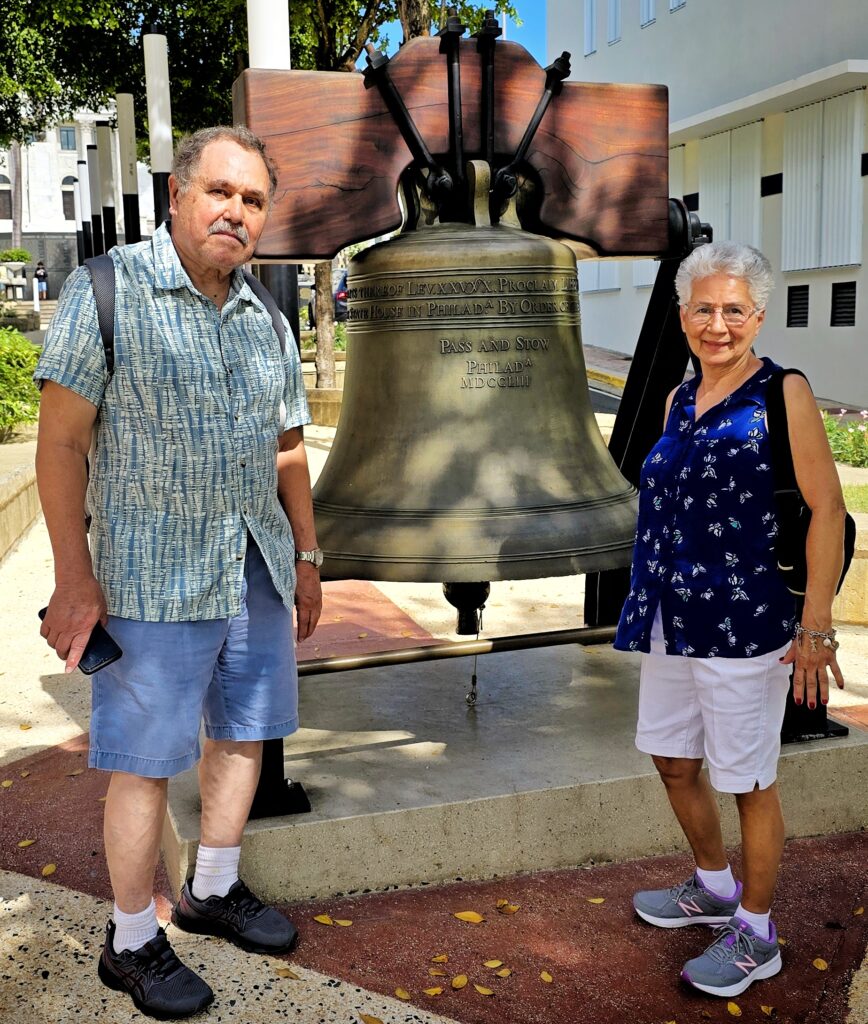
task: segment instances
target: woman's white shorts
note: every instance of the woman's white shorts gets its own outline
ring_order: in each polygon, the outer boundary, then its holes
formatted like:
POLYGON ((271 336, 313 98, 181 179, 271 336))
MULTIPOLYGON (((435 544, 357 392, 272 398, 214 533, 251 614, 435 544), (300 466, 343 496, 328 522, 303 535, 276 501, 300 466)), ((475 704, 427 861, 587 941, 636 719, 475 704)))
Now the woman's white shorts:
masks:
POLYGON ((775 780, 780 747, 780 735, 789 683, 790 667, 779 662, 790 646, 753 658, 717 658, 705 659, 665 655, 659 608, 650 637, 650 653, 642 655, 636 748, 657 757, 706 758, 712 787, 721 792, 739 793, 768 788, 775 780))

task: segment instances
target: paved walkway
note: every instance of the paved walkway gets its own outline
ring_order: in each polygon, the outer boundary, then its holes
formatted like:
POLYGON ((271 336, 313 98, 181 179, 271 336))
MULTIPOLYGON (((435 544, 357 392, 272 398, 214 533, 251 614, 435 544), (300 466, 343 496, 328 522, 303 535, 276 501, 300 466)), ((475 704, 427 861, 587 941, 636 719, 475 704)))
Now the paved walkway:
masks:
MULTIPOLYGON (((299 925, 302 943, 291 957, 256 957, 212 939, 184 935, 170 927, 170 937, 185 960, 208 980, 218 995, 208 1020, 252 1023, 288 1020, 309 1024, 340 1022, 515 1024, 648 1024, 769 1020, 765 1006, 781 1024, 868 1024, 868 967, 861 966, 868 938, 868 843, 865 832, 788 842, 775 910, 784 945, 785 971, 731 1002, 704 997, 681 988, 677 979, 681 963, 709 941, 705 930, 661 931, 634 918, 628 901, 633 888, 670 884, 690 872, 689 857, 676 855, 620 864, 596 864, 485 881, 357 894, 283 907, 299 925), (455 919, 460 910, 477 910, 486 920, 477 926, 455 919), (351 926, 327 926, 314 920, 323 912, 351 926), (495 959, 512 972, 501 978, 486 963, 495 959), (519 908, 513 915, 498 912, 502 899, 519 908), (452 988, 456 976, 467 976, 467 986, 452 988)), ((37 634, 35 612, 51 587, 51 551, 40 519, 0 566, 0 858, 0 1020, 16 1024, 91 1020, 119 1024, 142 1019, 126 998, 101 987, 94 971, 111 900, 101 842, 101 815, 107 777, 85 769, 89 686, 79 672, 66 677, 37 634)), ((326 585, 330 645, 352 645, 359 622, 381 623, 390 609, 417 624, 419 634, 444 635, 445 613, 411 591, 359 589, 351 636, 340 624, 340 585, 326 585)), ((842 631, 845 671, 854 688, 834 698, 834 710, 854 728, 868 727, 868 628, 850 627, 842 631)), ((332 432, 314 428, 309 443, 316 458, 325 458, 332 432)), ((158 911, 164 921, 171 907, 165 874, 160 877, 158 911)))

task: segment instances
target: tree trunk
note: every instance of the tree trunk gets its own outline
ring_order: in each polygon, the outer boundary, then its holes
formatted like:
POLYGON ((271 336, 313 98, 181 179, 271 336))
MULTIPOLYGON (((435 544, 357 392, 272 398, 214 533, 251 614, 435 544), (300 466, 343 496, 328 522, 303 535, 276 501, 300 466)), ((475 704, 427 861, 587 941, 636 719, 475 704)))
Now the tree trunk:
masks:
POLYGON ((317 388, 332 389, 336 387, 334 337, 334 296, 332 286, 332 264, 329 260, 315 264, 315 285, 316 351, 315 362, 317 375, 316 384, 317 388))
POLYGON ((14 140, 10 143, 9 154, 9 164, 11 187, 12 215, 11 248, 22 248, 22 224, 23 202, 20 143, 14 140))
POLYGON ((430 34, 431 26, 431 20, 430 0, 399 0, 398 7, 399 16, 403 31, 405 42, 413 38, 423 37, 430 34))

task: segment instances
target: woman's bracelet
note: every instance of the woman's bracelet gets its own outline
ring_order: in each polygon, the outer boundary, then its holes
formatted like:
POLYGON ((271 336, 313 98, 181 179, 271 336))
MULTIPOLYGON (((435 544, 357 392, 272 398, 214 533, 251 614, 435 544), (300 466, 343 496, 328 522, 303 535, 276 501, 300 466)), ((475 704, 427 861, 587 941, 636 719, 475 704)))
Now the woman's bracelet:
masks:
POLYGON ((795 625, 794 635, 797 642, 801 641, 802 636, 808 636, 810 643, 812 652, 817 651, 817 640, 822 638, 822 643, 824 647, 829 648, 834 652, 839 648, 840 644, 836 639, 836 630, 832 627, 829 632, 807 629, 797 622, 795 625))

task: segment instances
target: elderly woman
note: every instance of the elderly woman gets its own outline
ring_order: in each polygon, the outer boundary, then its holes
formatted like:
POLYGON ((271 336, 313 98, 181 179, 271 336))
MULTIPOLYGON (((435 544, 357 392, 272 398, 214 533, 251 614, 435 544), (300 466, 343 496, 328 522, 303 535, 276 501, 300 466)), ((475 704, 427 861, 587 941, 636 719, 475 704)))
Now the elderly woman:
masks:
POLYGON ((642 919, 664 929, 700 924, 718 926, 716 939, 704 952, 684 965, 682 979, 704 992, 730 997, 781 970, 781 958, 770 910, 784 841, 784 825, 775 779, 790 668, 794 664, 794 700, 827 703, 830 672, 842 688, 830 607, 842 567, 845 504, 819 412, 807 382, 797 374, 784 377, 783 388, 795 474, 812 516, 807 545, 808 583, 798 629, 794 599, 777 572, 774 544, 776 526, 770 444, 765 409, 767 386, 780 367, 753 352, 773 282, 770 264, 758 250, 730 241, 698 247, 681 265, 676 280, 682 327, 701 372, 674 390, 667 400, 663 434, 643 464, 640 488, 640 511, 629 594, 620 619, 615 647, 643 652, 636 746, 651 755, 696 861, 695 873, 671 889, 637 892, 633 907, 642 919), (736 882, 726 856, 713 789, 735 794, 742 836, 742 882, 736 882), (708 761, 708 780, 700 770, 708 761))

